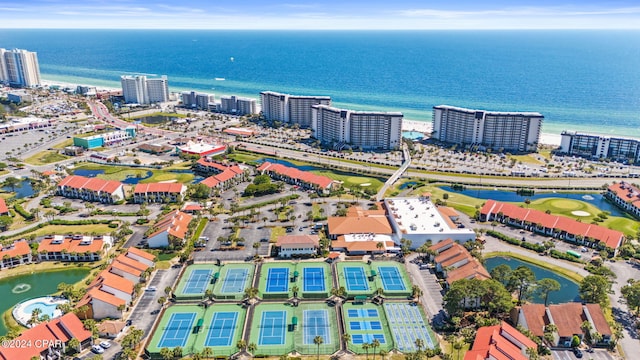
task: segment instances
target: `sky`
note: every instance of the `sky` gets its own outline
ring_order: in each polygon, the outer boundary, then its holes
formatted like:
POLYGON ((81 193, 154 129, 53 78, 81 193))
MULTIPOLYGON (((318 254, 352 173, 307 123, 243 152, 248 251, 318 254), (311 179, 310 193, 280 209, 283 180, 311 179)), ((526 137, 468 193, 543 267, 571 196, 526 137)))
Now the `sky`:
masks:
POLYGON ((251 0, 185 0, 179 1, 141 0, 0 0, 0 28, 60 28, 145 29, 265 29, 338 30, 497 29, 640 29, 640 2, 636 0, 450 0, 251 0))

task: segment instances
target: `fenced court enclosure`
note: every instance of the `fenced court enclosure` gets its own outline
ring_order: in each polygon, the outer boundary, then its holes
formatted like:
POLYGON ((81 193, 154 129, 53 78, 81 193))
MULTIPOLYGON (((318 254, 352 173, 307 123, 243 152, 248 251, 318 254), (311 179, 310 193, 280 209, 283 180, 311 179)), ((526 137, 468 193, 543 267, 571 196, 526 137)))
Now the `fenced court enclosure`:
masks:
POLYGON ((436 337, 425 318, 425 315, 419 306, 408 303, 391 302, 387 302, 383 305, 386 316, 389 321, 389 325, 395 344, 395 348, 402 352, 413 352, 418 350, 415 345, 415 339, 422 339, 425 347, 433 349, 437 344, 436 337))
POLYGON ((376 338, 380 343, 380 347, 376 351, 382 350, 389 351, 393 348, 393 341, 385 315, 379 306, 374 304, 369 303, 361 304, 345 303, 343 306, 343 319, 346 330, 351 336, 351 341, 348 345, 349 349, 357 353, 363 353, 362 344, 366 343, 370 344, 376 338))
POLYGON ((219 272, 219 267, 213 264, 198 264, 187 267, 181 279, 173 293, 177 301, 201 299, 205 296, 205 291, 213 289, 214 275, 219 272))
POLYGON ((245 289, 252 286, 255 268, 254 264, 242 263, 230 263, 224 265, 220 271, 220 278, 216 283, 213 290, 214 297, 217 299, 239 299, 243 297, 245 289))
POLYGON ((259 290, 263 299, 284 299, 292 297, 296 288, 297 290, 297 296, 301 298, 312 299, 323 299, 328 297, 332 287, 331 276, 331 269, 329 265, 323 262, 301 262, 297 263, 285 262, 264 263, 261 268, 260 275, 259 290))
POLYGON ((411 294, 411 282, 407 273, 400 263, 389 261, 377 261, 370 264, 355 262, 343 262, 336 264, 338 273, 338 279, 340 286, 345 288, 349 297, 358 296, 371 296, 376 293, 378 289, 382 289, 384 295, 388 297, 405 297, 411 294))

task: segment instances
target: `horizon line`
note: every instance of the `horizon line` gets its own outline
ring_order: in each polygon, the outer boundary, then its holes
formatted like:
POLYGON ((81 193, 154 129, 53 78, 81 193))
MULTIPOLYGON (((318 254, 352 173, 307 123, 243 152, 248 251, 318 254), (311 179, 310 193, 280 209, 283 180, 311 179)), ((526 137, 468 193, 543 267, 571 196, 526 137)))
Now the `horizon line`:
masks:
POLYGON ((566 28, 562 27, 548 28, 507 28, 431 28, 415 29, 393 28, 384 29, 368 28, 359 29, 347 28, 302 28, 298 29, 294 28, 199 28, 159 28, 151 27, 147 28, 141 27, 115 27, 113 28, 103 27, 7 27, 0 27, 0 31, 5 30, 123 30, 130 31, 134 30, 146 31, 150 30, 167 31, 275 31, 302 31, 306 32, 317 31, 346 31, 353 32, 394 31, 417 32, 444 31, 640 31, 640 27, 618 28, 578 28, 566 28))

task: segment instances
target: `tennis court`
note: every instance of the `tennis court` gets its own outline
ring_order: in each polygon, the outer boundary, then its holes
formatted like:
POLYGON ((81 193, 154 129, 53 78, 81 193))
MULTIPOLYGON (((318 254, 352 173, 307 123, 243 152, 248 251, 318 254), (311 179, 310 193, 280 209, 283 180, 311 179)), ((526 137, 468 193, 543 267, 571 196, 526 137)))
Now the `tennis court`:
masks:
POLYGON ((289 275, 289 268, 278 268, 269 268, 268 271, 267 277, 266 292, 276 292, 280 293, 288 291, 289 275))
POLYGON ((359 266, 357 267, 344 267, 344 276, 346 283, 347 291, 365 291, 369 289, 369 288, 363 267, 359 266))
POLYGON ((235 334, 238 316, 238 312, 216 312, 212 318, 205 342, 205 347, 218 346, 230 346, 235 334))
POLYGON ((325 291, 325 277, 324 268, 320 267, 305 267, 303 270, 303 291, 308 292, 320 292, 325 291))
POLYGON ((396 347, 399 351, 406 352, 416 351, 415 340, 419 338, 423 340, 426 347, 434 349, 436 343, 433 339, 433 333, 418 306, 405 303, 396 303, 384 302, 384 310, 389 320, 389 327, 393 335, 396 347))
POLYGON ((350 330, 380 330, 382 329, 382 325, 380 321, 351 321, 350 320, 349 325, 350 330))
POLYGON ((403 279, 398 268, 394 267, 379 267, 378 270, 382 281, 383 287, 385 291, 402 291, 406 289, 403 279))
POLYGON ((183 289, 182 294, 199 294, 204 293, 209 283, 209 279, 211 278, 212 270, 204 269, 196 269, 191 272, 183 289))
POLYGON ((345 331, 351 335, 351 340, 348 345, 349 349, 358 354, 365 354, 366 350, 361 347, 366 343, 370 344, 373 340, 377 340, 381 343, 379 350, 391 351, 394 347, 393 338, 389 328, 387 318, 381 306, 370 303, 359 304, 357 303, 343 303, 343 319, 345 326, 345 331))
POLYGON ((167 326, 163 329, 163 333, 158 345, 159 348, 168 347, 166 348, 184 347, 191 331, 194 321, 196 317, 196 313, 173 313, 168 321, 167 326))
POLYGON ((314 344, 314 337, 319 336, 323 337, 324 344, 331 344, 330 328, 327 310, 303 310, 303 343, 306 345, 310 345, 314 344))
POLYGON ((286 317, 287 311, 263 311, 260 323, 260 331, 258 345, 285 345, 286 317))
POLYGON ((352 335, 352 343, 358 345, 364 344, 365 343, 369 343, 369 344, 375 339, 377 339, 380 343, 381 344, 386 344, 386 339, 384 335, 385 334, 356 334, 352 335))
POLYGON ((243 292, 245 288, 245 284, 249 273, 248 269, 244 268, 236 268, 228 270, 225 276, 221 290, 221 294, 229 294, 234 293, 243 292))

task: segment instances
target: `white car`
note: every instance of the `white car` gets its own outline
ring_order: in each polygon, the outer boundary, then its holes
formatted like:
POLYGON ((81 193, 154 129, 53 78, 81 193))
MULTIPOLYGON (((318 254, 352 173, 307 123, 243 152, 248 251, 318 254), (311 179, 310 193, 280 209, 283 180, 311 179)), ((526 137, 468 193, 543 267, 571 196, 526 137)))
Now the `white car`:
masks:
POLYGON ((158 289, 154 286, 150 286, 146 288, 145 291, 152 292, 156 291, 158 289))
POLYGON ((110 348, 111 345, 110 342, 105 340, 106 341, 102 341, 99 345, 101 345, 99 346, 105 349, 110 348))
POLYGON ((95 353, 100 354, 104 353, 104 349, 101 346, 97 345, 93 345, 92 347, 92 351, 95 353))

